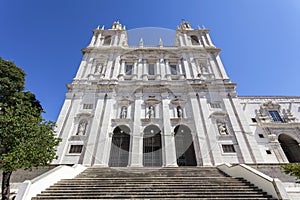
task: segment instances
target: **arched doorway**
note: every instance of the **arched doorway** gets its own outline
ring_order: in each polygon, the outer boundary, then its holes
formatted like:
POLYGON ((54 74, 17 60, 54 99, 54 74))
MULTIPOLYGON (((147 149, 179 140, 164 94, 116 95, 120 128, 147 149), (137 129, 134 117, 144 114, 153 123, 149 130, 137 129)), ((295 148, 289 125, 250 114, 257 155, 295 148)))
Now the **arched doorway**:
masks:
POLYGON ((113 132, 111 149, 110 154, 109 166, 112 167, 127 167, 128 163, 129 152, 130 138, 130 134, 129 136, 130 130, 127 126, 122 125, 117 127, 116 127, 113 132))
POLYGON ((174 128, 175 137, 175 145, 176 149, 177 165, 180 166, 196 166, 197 164, 194 147, 193 140, 192 136, 191 131, 187 126, 183 125, 179 125, 174 128))
POLYGON ((161 166, 162 166, 162 151, 161 136, 161 132, 159 128, 157 126, 153 125, 149 125, 144 129, 143 144, 143 165, 148 167, 161 166))
POLYGON ((283 150, 286 156, 290 163, 293 163, 300 162, 300 148, 299 144, 296 140, 289 136, 285 134, 281 134, 278 138, 279 143, 280 143, 283 150))

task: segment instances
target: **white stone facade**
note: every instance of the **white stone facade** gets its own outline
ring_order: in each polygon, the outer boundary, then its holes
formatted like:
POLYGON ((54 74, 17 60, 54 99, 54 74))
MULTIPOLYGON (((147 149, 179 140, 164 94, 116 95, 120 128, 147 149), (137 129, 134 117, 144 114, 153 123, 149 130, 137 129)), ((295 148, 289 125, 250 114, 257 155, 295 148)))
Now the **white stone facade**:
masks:
POLYGON ((60 164, 72 164, 77 163, 87 165, 140 167, 147 166, 180 166, 184 165, 201 166, 214 166, 225 162, 232 163, 283 163, 300 161, 300 122, 300 97, 238 97, 235 89, 237 84, 231 82, 227 75, 219 56, 221 50, 213 45, 209 35, 209 30, 203 28, 193 29, 188 22, 183 22, 176 30, 175 43, 173 47, 164 47, 162 40, 157 47, 145 47, 142 40, 139 47, 128 47, 126 29, 118 22, 114 22, 111 29, 98 28, 93 31, 93 36, 88 47, 83 50, 83 58, 72 84, 67 85, 69 90, 57 121, 57 135, 63 139, 58 149, 58 160, 53 162, 60 164), (284 148, 280 142, 285 144, 284 148), (290 147, 291 142, 294 146, 290 147))

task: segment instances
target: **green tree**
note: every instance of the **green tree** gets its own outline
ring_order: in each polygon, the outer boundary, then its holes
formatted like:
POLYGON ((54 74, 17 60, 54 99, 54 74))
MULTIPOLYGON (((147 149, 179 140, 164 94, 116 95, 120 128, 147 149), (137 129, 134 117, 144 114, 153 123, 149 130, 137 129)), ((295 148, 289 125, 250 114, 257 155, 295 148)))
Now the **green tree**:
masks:
POLYGON ((2 200, 8 200, 10 192, 10 178, 13 171, 20 168, 27 169, 34 167, 48 165, 56 156, 55 147, 59 144, 60 139, 56 138, 53 129, 56 123, 49 121, 45 121, 41 115, 44 111, 40 103, 31 92, 23 92, 24 86, 25 75, 24 71, 11 62, 0 59, 0 132, 0 168, 3 172, 2 183, 2 200))
POLYGON ((284 171, 284 172, 288 174, 296 177, 297 179, 298 184, 300 181, 300 163, 291 163, 293 164, 289 164, 283 165, 281 166, 284 171))

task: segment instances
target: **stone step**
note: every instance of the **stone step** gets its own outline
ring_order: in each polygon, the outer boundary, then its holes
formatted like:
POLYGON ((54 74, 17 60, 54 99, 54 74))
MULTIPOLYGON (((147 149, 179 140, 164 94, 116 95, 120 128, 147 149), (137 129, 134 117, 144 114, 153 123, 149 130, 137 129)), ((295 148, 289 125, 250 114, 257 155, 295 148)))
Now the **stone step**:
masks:
MULTIPOLYGON (((125 195, 134 194, 143 195, 147 194, 156 195, 184 195, 182 194, 191 195, 211 195, 212 193, 215 195, 229 195, 233 196, 238 195, 267 194, 261 191, 251 190, 236 190, 228 191, 230 190, 225 191, 207 190, 187 190, 189 189, 183 190, 153 190, 150 188, 147 189, 143 190, 122 190, 124 191, 109 190, 115 195, 125 195)), ((84 196, 89 195, 107 195, 107 191, 77 190, 79 191, 73 190, 63 190, 65 191, 59 190, 47 190, 42 192, 43 195, 50 195, 54 192, 56 196, 60 196, 61 195, 63 196, 71 194, 76 195, 84 196)))
POLYGON ((124 186, 141 185, 141 187, 150 186, 192 186, 190 185, 197 186, 210 186, 212 187, 217 186, 221 186, 225 187, 228 186, 232 187, 237 186, 247 185, 247 183, 238 183, 240 182, 232 183, 218 183, 220 184, 214 183, 214 184, 210 182, 194 183, 179 182, 177 183, 163 183, 159 182, 147 183, 148 182, 140 183, 135 182, 131 183, 127 182, 128 183, 115 182, 109 183, 111 184, 106 183, 94 182, 87 182, 84 184, 81 182, 76 183, 78 184, 71 182, 67 182, 63 183, 58 183, 54 185, 57 186, 83 186, 81 187, 94 185, 103 186, 113 186, 120 185, 124 186))
MULTIPOLYGON (((204 198, 201 198, 201 200, 277 200, 272 198, 266 197, 241 197, 243 198, 237 197, 221 197, 223 198, 215 197, 208 197, 204 198)), ((170 198, 166 197, 167 198, 154 198, 151 199, 159 200, 161 199, 166 200, 172 200, 176 199, 185 200, 199 200, 199 198, 197 196, 196 198, 190 197, 177 197, 179 198, 174 197, 170 198)), ((77 197, 72 199, 82 200, 91 199, 96 199, 101 200, 105 199, 124 200, 132 200, 132 198, 101 198, 97 197, 93 198, 89 197, 87 198, 77 197)), ((69 197, 63 198, 65 197, 56 197, 48 196, 46 197, 35 197, 31 199, 34 200, 50 199, 54 200, 69 199, 70 199, 69 197)), ((134 200, 145 200, 145 198, 139 198, 134 198, 134 200)), ((146 198, 146 199, 150 199, 152 198, 146 198)))
MULTIPOLYGON (((217 188, 168 188, 137 188, 131 187, 133 188, 118 188, 117 192, 134 192, 143 191, 141 192, 148 191, 161 191, 168 192, 166 191, 175 192, 188 192, 192 191, 203 192, 229 192, 227 191, 234 192, 238 192, 251 191, 262 192, 262 190, 258 189, 257 190, 253 190, 253 188, 230 188, 226 189, 222 188, 223 189, 217 188)), ((71 187, 73 188, 50 188, 45 191, 41 192, 43 193, 47 193, 54 192, 59 193, 84 192, 93 192, 97 189, 98 191, 105 192, 112 192, 116 191, 116 188, 77 188, 71 187)))
MULTIPOLYGON (((153 199, 166 198, 172 198, 176 199, 180 198, 217 198, 222 199, 231 197, 232 198, 233 197, 232 193, 227 196, 226 194, 161 194, 163 195, 157 194, 144 194, 146 195, 140 194, 142 195, 136 194, 112 194, 102 195, 101 197, 97 194, 83 194, 80 196, 76 194, 74 195, 63 195, 65 194, 60 195, 54 194, 49 194, 51 195, 47 195, 43 196, 43 198, 50 199, 56 198, 57 199, 83 199, 81 198, 97 199, 101 198, 103 199, 126 198, 130 198, 134 199, 139 198, 153 199)), ((237 194, 233 196, 236 198, 258 198, 263 196, 260 194, 237 194)), ((264 198, 270 198, 269 196, 265 196, 264 198)), ((38 199, 42 196, 38 195, 38 199)))
MULTIPOLYGON (((106 186, 102 186, 88 185, 90 186, 82 185, 77 186, 79 185, 73 186, 75 185, 70 186, 66 185, 55 185, 48 188, 50 190, 57 190, 64 189, 69 190, 67 189, 78 190, 83 189, 91 190, 95 189, 96 190, 100 189, 103 190, 116 190, 116 189, 120 190, 125 189, 142 189, 151 187, 153 189, 164 189, 167 187, 164 185, 142 185, 144 186, 136 185, 124 185, 118 186, 120 185, 106 186)), ((258 188, 254 186, 242 185, 231 185, 225 186, 219 185, 193 185, 185 184, 183 185, 173 185, 169 188, 176 189, 183 189, 187 188, 189 189, 204 190, 208 190, 212 189, 221 190, 221 189, 226 190, 240 190, 238 189, 244 190, 251 189, 249 190, 257 189, 259 189, 258 188)))
POLYGON ((124 199, 212 199, 241 199, 245 200, 249 199, 253 200, 258 199, 273 199, 264 192, 243 179, 230 177, 221 172, 216 168, 210 167, 164 168, 104 168, 90 167, 73 179, 64 179, 50 187, 37 196, 32 200, 47 199, 124 199))

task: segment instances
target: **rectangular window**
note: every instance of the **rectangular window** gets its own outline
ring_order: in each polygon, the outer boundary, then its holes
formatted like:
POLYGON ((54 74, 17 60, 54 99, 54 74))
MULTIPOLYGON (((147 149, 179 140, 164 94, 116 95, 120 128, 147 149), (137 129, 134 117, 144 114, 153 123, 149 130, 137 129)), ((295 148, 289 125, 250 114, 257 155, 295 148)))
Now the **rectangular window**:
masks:
POLYGON ((93 109, 93 104, 83 104, 83 109, 93 109))
POLYGON ((251 118, 252 122, 255 123, 257 122, 256 118, 251 118))
POLYGON ((171 64, 170 67, 171 75, 177 75, 177 65, 171 64))
POLYGON ((148 64, 148 74, 150 75, 154 75, 155 74, 154 69, 154 64, 148 64))
POLYGON ((70 153, 75 153, 73 154, 81 153, 83 148, 83 145, 71 145, 69 152, 70 153))
POLYGON ((258 134, 259 138, 264 138, 264 135, 262 134, 258 134))
POLYGON ((219 103, 210 103, 211 108, 221 108, 221 104, 219 103))
POLYGON ((274 122, 283 122, 283 121, 278 112, 279 111, 269 111, 269 113, 273 119, 274 122))
POLYGON ((223 152, 226 153, 235 153, 236 152, 233 145, 222 145, 223 152))
POLYGON ((133 65, 131 64, 126 64, 125 67, 125 74, 128 75, 132 75, 133 65))
POLYGON ((268 154, 272 154, 270 150, 266 150, 267 155, 268 154))

